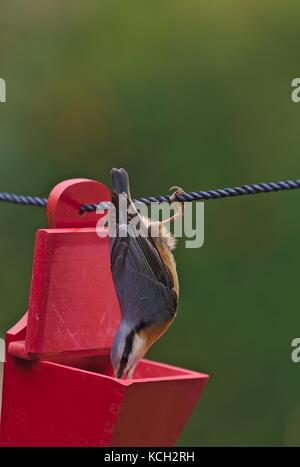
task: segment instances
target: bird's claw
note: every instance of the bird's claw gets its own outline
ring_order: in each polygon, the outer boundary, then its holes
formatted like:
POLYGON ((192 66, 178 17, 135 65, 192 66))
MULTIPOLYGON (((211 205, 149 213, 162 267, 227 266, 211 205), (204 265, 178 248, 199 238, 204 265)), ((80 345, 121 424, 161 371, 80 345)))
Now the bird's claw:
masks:
MULTIPOLYGON (((183 195, 187 193, 180 187, 178 186, 174 186, 170 188, 170 192, 171 190, 175 190, 170 197, 170 203, 172 203, 177 200, 176 199, 177 195, 183 195)), ((179 203, 181 203, 181 214, 184 214, 184 201, 183 201, 179 203)), ((176 214, 179 215, 179 214, 180 213, 176 214)))
POLYGON ((176 201, 177 194, 178 195, 183 195, 187 193, 180 187, 178 186, 172 186, 169 191, 175 190, 170 197, 170 201, 171 203, 175 201, 176 201))

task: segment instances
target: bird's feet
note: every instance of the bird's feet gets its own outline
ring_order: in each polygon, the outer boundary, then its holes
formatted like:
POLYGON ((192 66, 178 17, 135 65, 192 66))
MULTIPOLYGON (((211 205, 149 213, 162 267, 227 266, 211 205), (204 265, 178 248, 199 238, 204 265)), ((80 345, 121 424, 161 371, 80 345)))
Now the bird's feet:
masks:
MULTIPOLYGON (((170 188, 170 192, 171 190, 175 190, 170 197, 170 202, 172 203, 177 200, 176 199, 177 195, 183 195, 187 193, 180 187, 178 186, 174 186, 170 188)), ((178 217, 179 214, 183 215, 184 213, 184 202, 179 202, 181 203, 181 207, 180 211, 177 212, 175 217, 178 217)))
POLYGON ((170 197, 170 201, 171 203, 175 201, 176 201, 177 194, 178 195, 183 195, 187 193, 180 187, 178 186, 172 186, 169 191, 175 190, 170 197))

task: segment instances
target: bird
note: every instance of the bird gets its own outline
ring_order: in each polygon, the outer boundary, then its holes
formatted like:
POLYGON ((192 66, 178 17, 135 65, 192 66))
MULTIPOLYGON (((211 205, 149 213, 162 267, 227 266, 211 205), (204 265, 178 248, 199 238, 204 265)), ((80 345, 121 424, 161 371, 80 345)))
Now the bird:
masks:
MULTIPOLYGON (((176 203, 177 207, 173 216, 163 221, 152 221, 147 217, 141 215, 136 208, 131 197, 128 172, 122 168, 118 169, 114 168, 111 172, 112 180, 112 204, 115 209, 114 220, 114 235, 109 235, 110 241, 110 255, 112 276, 121 311, 121 320, 113 340, 111 351, 111 361, 115 378, 131 379, 138 364, 148 350, 166 331, 173 321, 176 315, 179 293, 179 283, 175 260, 172 252, 176 244, 176 240, 166 228, 165 224, 183 214, 183 203, 176 203), (140 235, 136 234, 131 224, 139 225, 140 235), (123 197, 125 201, 125 213, 121 206, 120 201, 123 197)), ((175 201, 176 195, 185 193, 180 187, 172 187, 175 191, 170 198, 171 202, 175 201)))

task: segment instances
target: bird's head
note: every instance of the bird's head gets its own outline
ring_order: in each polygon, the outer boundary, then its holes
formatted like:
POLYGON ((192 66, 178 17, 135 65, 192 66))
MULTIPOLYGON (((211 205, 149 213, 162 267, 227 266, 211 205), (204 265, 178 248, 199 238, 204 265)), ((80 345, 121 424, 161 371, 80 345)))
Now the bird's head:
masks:
POLYGON ((122 320, 113 342, 111 353, 111 359, 114 372, 116 378, 121 378, 125 374, 127 380, 131 378, 136 367, 141 358, 143 358, 146 351, 146 343, 144 338, 134 329, 130 325, 122 320))

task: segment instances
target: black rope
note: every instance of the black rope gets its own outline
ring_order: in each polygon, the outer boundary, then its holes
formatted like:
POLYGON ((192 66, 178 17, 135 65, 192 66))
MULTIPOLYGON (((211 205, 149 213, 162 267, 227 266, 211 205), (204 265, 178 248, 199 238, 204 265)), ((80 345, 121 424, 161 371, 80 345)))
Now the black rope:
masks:
POLYGON ((18 195, 10 193, 0 192, 0 201, 22 205, 28 205, 41 207, 45 207, 47 204, 47 198, 43 198, 37 197, 18 195))
MULTIPOLYGON (((213 199, 218 199, 246 195, 251 195, 263 193, 267 193, 285 190, 300 189, 300 180, 288 180, 284 181, 244 185, 239 187, 219 189, 213 190, 192 192, 179 195, 176 196, 176 201, 182 202, 203 201, 207 201, 213 199)), ((170 202, 171 195, 163 195, 165 196, 145 197, 133 200, 136 203, 142 203, 148 205, 155 203, 170 202)), ((110 203, 104 203, 85 205, 81 206, 81 213, 94 211, 98 208, 107 209, 110 203)))
MULTIPOLYGON (((288 181, 283 181, 245 185, 238 187, 203 191, 199 191, 181 194, 176 195, 176 201, 180 202, 207 201, 213 199, 218 199, 246 195, 250 195, 288 190, 299 189, 300 187, 300 180, 286 180, 288 181)), ((9 193, 0 193, 0 202, 7 202, 22 205, 28 205, 40 207, 47 207, 47 198, 18 195, 9 193)), ((160 203, 165 202, 169 203, 171 200, 171 195, 155 196, 139 198, 134 200, 135 203, 142 203, 148 205, 152 203, 160 203)), ((81 205, 80 212, 82 213, 95 211, 97 208, 108 209, 110 202, 102 202, 98 204, 81 205)))

